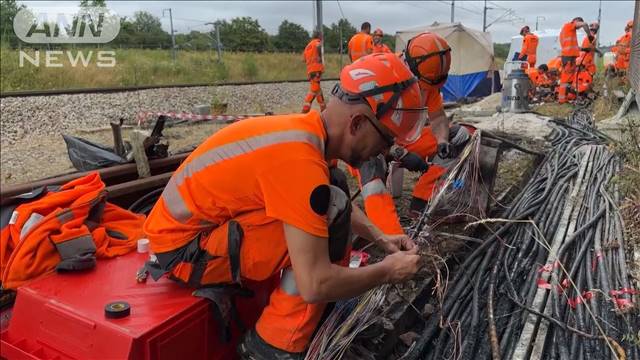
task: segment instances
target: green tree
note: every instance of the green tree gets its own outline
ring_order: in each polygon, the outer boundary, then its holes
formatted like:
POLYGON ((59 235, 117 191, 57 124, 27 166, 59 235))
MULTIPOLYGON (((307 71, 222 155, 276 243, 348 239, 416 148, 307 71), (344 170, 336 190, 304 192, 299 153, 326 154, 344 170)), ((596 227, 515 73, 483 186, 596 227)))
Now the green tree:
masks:
POLYGON ((106 0, 81 0, 79 5, 81 8, 94 7, 106 7, 106 0))
POLYGON ((273 44, 278 51, 291 52, 300 52, 305 48, 310 39, 309 34, 301 25, 285 20, 279 26, 277 35, 273 37, 273 44))
POLYGON ((162 29, 161 22, 159 18, 146 11, 138 11, 134 13, 133 30, 135 31, 133 39, 135 44, 145 47, 164 47, 162 48, 170 47, 171 42, 170 35, 162 29))
POLYGON ((230 23, 226 21, 221 21, 219 27, 221 42, 226 50, 239 51, 262 52, 269 50, 270 44, 269 36, 263 28, 259 24, 258 20, 248 17, 239 17, 232 19, 230 23))
POLYGON ((16 47, 20 41, 15 34, 13 30, 13 21, 17 13, 22 9, 27 7, 23 5, 18 5, 15 0, 0 0, 0 43, 4 46, 12 47, 16 47))
POLYGON ((325 25, 323 28, 324 36, 324 42, 325 52, 332 52, 334 53, 339 52, 340 46, 340 39, 342 38, 343 53, 347 53, 347 46, 348 42, 353 35, 357 32, 356 28, 346 19, 339 19, 338 24, 332 23, 329 28, 325 25), (342 37, 339 35, 342 34, 342 37))

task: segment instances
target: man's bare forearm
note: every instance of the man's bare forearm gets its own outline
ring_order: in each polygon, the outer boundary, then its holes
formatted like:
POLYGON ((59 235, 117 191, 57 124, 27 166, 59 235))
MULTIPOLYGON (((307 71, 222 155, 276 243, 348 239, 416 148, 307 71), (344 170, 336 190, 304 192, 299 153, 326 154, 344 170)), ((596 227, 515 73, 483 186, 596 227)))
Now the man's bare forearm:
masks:
POLYGON ((443 143, 448 143, 449 137, 449 122, 443 109, 437 111, 429 113, 429 116, 432 133, 436 139, 438 144, 443 143))
POLYGON ((365 213, 361 209, 354 205, 353 204, 351 218, 351 223, 352 229, 355 235, 359 236, 371 242, 377 243, 382 236, 383 232, 369 220, 365 213))

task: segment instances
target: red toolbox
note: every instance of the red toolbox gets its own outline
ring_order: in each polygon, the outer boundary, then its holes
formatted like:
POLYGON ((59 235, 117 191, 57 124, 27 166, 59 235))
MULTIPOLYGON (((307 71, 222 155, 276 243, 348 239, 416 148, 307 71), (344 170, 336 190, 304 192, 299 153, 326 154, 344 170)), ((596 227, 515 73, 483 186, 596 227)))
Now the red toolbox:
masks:
MULTIPOLYGON (((99 261, 95 269, 85 272, 47 275, 19 288, 15 304, 10 313, 11 317, 7 328, 2 330, 0 356, 9 359, 180 359, 229 359, 235 357, 235 347, 240 336, 236 328, 231 343, 222 343, 207 301, 191 296, 192 290, 165 278, 155 282, 150 279, 145 283, 137 283, 136 272, 142 265, 149 255, 134 253, 121 257, 99 261), (124 301, 130 305, 130 315, 118 320, 105 317, 105 305, 115 301, 124 301)), ((270 292, 277 285, 275 280, 244 285, 256 293, 252 298, 237 298, 236 302, 241 319, 247 327, 253 326, 268 301, 270 292)))

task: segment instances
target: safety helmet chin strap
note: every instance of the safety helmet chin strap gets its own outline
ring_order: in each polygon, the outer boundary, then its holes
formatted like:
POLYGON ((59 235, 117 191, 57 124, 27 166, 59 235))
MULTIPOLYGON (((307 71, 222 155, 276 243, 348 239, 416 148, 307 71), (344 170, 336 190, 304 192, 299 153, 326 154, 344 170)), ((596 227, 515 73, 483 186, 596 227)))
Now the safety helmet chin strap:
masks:
POLYGON ((444 73, 445 69, 446 55, 451 51, 450 47, 446 49, 421 56, 413 57, 409 54, 411 41, 410 39, 404 52, 405 58, 408 65, 413 74, 423 81, 433 86, 437 86, 444 82, 448 77, 448 73, 444 73), (441 75, 437 78, 432 80, 422 76, 418 69, 420 64, 430 58, 435 56, 439 56, 440 64, 440 73, 441 75))

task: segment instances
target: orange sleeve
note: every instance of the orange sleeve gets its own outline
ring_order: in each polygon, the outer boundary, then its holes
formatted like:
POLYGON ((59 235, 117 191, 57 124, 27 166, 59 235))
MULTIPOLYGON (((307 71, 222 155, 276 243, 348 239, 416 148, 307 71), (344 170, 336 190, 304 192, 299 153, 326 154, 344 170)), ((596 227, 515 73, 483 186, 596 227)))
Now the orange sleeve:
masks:
POLYGON ((426 95, 425 103, 429 113, 432 113, 444 109, 443 99, 440 91, 436 90, 431 90, 426 92, 425 97, 426 95))
POLYGON ((527 52, 529 45, 529 40, 527 36, 524 36, 523 39, 522 47, 520 53, 519 58, 523 58, 524 56, 527 52))
POLYGON ((367 53, 372 53, 373 51, 373 39, 371 35, 367 36, 366 49, 367 53))
POLYGON ((267 216, 277 219, 296 227, 313 235, 321 237, 328 237, 328 231, 326 217, 316 214, 311 207, 310 198, 313 191, 318 185, 329 184, 328 169, 326 164, 320 160, 299 157, 295 159, 288 159, 272 166, 265 167, 265 170, 258 174, 258 180, 265 206, 265 212, 267 216))

